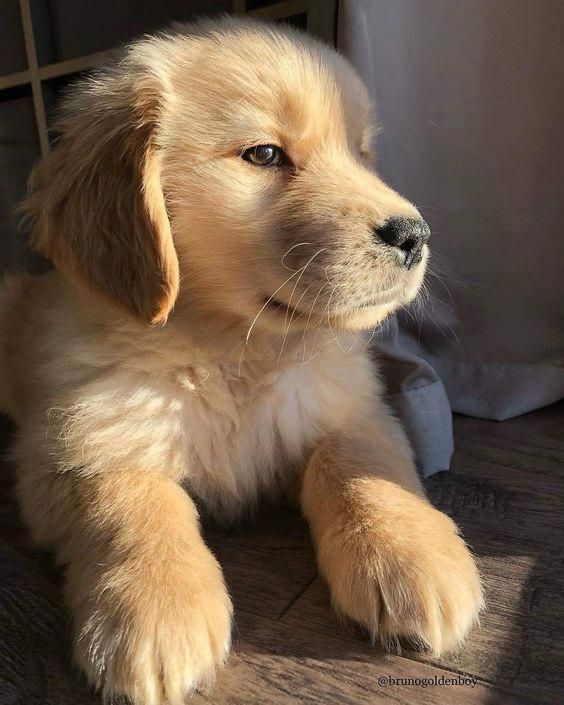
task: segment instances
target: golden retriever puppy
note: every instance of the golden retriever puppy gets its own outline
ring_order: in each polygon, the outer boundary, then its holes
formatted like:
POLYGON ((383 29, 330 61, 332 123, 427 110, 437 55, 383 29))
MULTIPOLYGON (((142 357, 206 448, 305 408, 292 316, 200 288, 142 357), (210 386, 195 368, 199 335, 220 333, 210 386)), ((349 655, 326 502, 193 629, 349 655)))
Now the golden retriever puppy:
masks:
POLYGON ((223 520, 235 517, 260 496, 296 488, 336 610, 361 625, 385 645, 402 636, 415 638, 438 654, 459 645, 483 605, 478 569, 452 521, 426 500, 404 433, 382 400, 382 388, 366 353, 363 333, 415 296, 424 274, 429 231, 415 207, 384 184, 370 167, 371 115, 366 89, 348 63, 328 47, 297 31, 226 19, 189 26, 132 44, 119 63, 81 82, 66 103, 58 146, 37 168, 25 208, 33 221, 34 245, 55 262, 56 270, 40 278, 8 280, 2 299, 2 406, 20 426, 15 449, 20 504, 35 541, 54 550, 66 570, 65 596, 74 621, 74 656, 87 675, 107 695, 126 695, 139 705, 183 702, 185 695, 210 681, 230 650, 232 607, 219 565, 200 535, 197 505, 223 520))

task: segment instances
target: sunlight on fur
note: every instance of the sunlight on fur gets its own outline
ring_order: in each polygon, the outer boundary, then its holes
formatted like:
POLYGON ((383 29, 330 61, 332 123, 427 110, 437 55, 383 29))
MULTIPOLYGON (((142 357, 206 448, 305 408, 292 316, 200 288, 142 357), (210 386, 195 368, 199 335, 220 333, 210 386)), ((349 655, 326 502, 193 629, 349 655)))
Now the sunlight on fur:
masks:
POLYGON ((292 29, 227 19, 191 25, 131 44, 120 62, 80 82, 65 104, 56 149, 36 167, 24 209, 32 224, 34 245, 54 262, 57 269, 39 278, 9 277, 0 302, 2 341, 1 406, 20 426, 14 451, 22 512, 36 542, 53 550, 66 569, 65 598, 73 618, 75 659, 93 684, 107 696, 127 695, 136 705, 179 704, 192 692, 211 683, 230 650, 232 607, 219 565, 200 536, 197 504, 223 522, 233 519, 263 496, 294 495, 311 527, 320 572, 327 580, 336 612, 361 624, 374 640, 389 646, 408 636, 437 653, 457 647, 475 621, 483 601, 477 568, 453 522, 430 505, 424 494, 405 435, 383 401, 382 387, 366 350, 371 330, 418 294, 428 257, 428 230, 415 207, 383 183, 372 168, 373 123, 367 91, 349 64, 330 48, 292 29))

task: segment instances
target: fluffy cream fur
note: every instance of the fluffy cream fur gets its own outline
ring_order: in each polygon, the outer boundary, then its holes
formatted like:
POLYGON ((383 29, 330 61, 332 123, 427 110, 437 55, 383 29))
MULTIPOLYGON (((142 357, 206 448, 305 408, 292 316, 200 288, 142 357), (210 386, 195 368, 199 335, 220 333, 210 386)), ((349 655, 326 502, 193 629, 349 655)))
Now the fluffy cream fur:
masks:
POLYGON ((57 270, 37 279, 8 279, 1 301, 2 405, 20 425, 14 453, 19 467, 18 490, 24 515, 37 543, 53 548, 66 568, 66 598, 74 618, 76 659, 91 680, 108 695, 126 694, 138 705, 182 702, 186 694, 210 681, 229 651, 232 608, 219 566, 200 536, 195 499, 222 520, 234 517, 261 494, 297 490, 336 609, 365 627, 384 643, 403 635, 418 639, 437 653, 457 646, 475 619, 483 601, 477 569, 454 524, 426 501, 403 432, 386 407, 360 331, 374 326, 417 294, 427 259, 410 271, 400 266, 392 249, 376 243, 371 231, 391 216, 419 216, 415 208, 384 184, 370 167, 371 112, 366 91, 351 67, 332 50, 293 30, 223 20, 189 27, 132 44, 120 63, 81 83, 67 103, 57 148, 36 170, 26 209, 33 221, 35 245, 54 260, 57 270), (283 147, 289 162, 274 168, 260 168, 240 158, 244 150, 260 143, 283 147))

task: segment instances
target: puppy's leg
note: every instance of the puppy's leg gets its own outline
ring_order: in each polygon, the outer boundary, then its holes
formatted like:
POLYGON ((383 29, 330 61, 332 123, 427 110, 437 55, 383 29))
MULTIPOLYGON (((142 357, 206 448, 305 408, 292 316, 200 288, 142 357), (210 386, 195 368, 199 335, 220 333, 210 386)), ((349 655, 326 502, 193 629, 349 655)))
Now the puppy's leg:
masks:
POLYGON ((473 559, 451 519, 431 506, 425 497, 414 467, 407 442, 399 425, 383 408, 372 424, 362 423, 351 428, 350 434, 330 436, 315 452, 305 472, 302 494, 302 507, 310 524, 316 548, 319 567, 329 585, 334 606, 338 611, 364 626, 374 638, 390 647, 401 636, 411 637, 437 654, 458 645, 476 619, 483 602, 479 576, 473 559))
POLYGON ((211 680, 217 667, 224 661, 230 644, 231 603, 225 587, 220 567, 200 536, 196 508, 187 494, 172 480, 151 472, 113 471, 102 476, 80 477, 67 474, 20 475, 19 490, 25 516, 37 539, 56 548, 60 560, 67 565, 65 593, 73 615, 75 635, 75 657, 92 682, 108 695, 126 694, 137 705, 184 703, 184 695, 211 680))

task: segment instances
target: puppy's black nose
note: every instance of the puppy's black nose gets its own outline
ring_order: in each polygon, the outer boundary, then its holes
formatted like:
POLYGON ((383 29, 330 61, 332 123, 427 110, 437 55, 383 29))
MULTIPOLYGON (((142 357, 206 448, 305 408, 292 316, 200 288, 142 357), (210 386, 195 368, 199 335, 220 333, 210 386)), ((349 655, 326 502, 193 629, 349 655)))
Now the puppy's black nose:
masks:
POLYGON ((404 265, 408 269, 421 261, 423 245, 429 240, 431 234, 428 224, 421 218, 395 217, 387 220, 383 226, 373 229, 374 236, 379 241, 384 244, 397 249, 404 265))

